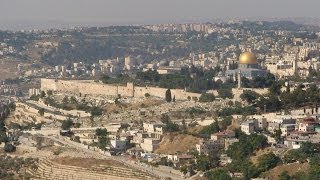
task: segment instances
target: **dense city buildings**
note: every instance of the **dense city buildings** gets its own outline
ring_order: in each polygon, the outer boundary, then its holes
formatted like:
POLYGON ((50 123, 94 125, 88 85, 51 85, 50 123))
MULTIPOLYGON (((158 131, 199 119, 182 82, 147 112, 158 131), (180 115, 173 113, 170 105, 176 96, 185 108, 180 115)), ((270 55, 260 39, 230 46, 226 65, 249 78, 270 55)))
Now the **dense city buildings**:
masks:
MULTIPOLYGON (((0 83, 1 102, 0 107, 0 153, 5 152, 10 156, 26 157, 24 164, 12 177, 20 177, 22 170, 29 178, 49 179, 179 179, 233 179, 278 179, 285 175, 298 179, 299 173, 308 179, 318 179, 320 128, 319 114, 320 96, 320 28, 286 21, 227 21, 216 23, 195 23, 97 27, 81 27, 66 29, 19 31, 0 31, 0 83)), ((0 167, 0 180, 3 171, 0 167)))

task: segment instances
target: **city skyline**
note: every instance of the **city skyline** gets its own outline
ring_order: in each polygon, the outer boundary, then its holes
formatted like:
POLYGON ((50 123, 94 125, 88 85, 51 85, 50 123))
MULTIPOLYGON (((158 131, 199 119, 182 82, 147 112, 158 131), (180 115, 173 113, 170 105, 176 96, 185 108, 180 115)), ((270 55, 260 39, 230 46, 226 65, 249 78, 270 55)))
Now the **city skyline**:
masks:
POLYGON ((78 26, 91 26, 95 25, 99 26, 116 25, 141 24, 172 23, 203 22, 211 22, 218 19, 230 19, 235 18, 239 19, 276 18, 305 17, 320 18, 320 13, 316 10, 320 3, 315 0, 311 0, 306 3, 302 1, 294 0, 287 0, 279 1, 273 0, 269 1, 255 0, 248 0, 234 1, 230 0, 222 1, 214 1, 202 0, 198 1, 186 0, 178 0, 172 1, 166 0, 158 1, 138 0, 134 1, 126 0, 119 1, 111 0, 106 1, 102 0, 87 1, 85 0, 69 0, 65 1, 61 0, 52 1, 44 0, 31 0, 25 1, 19 0, 3 1, 0 10, 0 29, 17 29, 48 28, 78 26))

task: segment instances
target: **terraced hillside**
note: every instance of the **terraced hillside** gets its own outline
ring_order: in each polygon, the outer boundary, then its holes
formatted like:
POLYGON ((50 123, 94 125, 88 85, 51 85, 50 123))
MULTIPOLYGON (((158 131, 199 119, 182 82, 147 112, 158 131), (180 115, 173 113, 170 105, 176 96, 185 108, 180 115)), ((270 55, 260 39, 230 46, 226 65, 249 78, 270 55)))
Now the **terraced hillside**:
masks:
MULTIPOLYGON (((139 180, 158 179, 155 177, 151 177, 148 173, 139 171, 126 167, 122 167, 105 165, 99 164, 90 168, 79 167, 75 166, 65 165, 59 164, 50 160, 46 159, 39 162, 37 170, 29 170, 29 173, 33 175, 35 179, 44 179, 67 180, 81 180, 86 179, 91 180, 92 179, 106 180, 110 179, 115 180, 139 180)), ((85 164, 85 161, 82 162, 85 164)))

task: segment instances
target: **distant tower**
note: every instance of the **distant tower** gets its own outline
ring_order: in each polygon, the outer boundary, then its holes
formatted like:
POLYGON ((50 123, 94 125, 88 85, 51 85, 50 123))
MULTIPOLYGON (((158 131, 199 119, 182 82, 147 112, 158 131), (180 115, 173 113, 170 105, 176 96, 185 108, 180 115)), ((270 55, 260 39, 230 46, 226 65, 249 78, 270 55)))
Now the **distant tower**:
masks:
POLYGON ((265 56, 261 62, 261 69, 266 69, 265 63, 266 59, 266 58, 265 56))
POLYGON ((242 88, 241 87, 241 71, 239 71, 238 76, 238 89, 242 88))
POLYGON ((230 68, 230 61, 226 60, 227 62, 226 70, 229 70, 230 68))
POLYGON ((298 57, 298 53, 296 53, 296 56, 293 62, 292 68, 293 70, 293 75, 297 75, 297 65, 298 57))
POLYGON ((127 65, 131 65, 132 61, 131 63, 131 58, 132 57, 129 56, 125 57, 125 63, 126 67, 127 65))
POLYGON ((130 56, 126 56, 128 57, 125 57, 125 69, 130 70, 133 63, 132 64, 132 60, 130 56))

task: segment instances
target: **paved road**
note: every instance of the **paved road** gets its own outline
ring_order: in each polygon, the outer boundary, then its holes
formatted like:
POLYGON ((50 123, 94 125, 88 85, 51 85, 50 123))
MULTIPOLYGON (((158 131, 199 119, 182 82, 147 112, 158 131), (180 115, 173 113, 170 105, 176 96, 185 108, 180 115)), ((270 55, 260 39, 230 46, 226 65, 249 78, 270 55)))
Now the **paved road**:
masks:
MULTIPOLYGON (((145 164, 141 163, 134 163, 120 156, 108 156, 96 151, 85 148, 86 147, 81 144, 77 143, 63 137, 59 136, 46 136, 49 138, 60 143, 65 145, 82 151, 89 154, 93 155, 98 158, 105 159, 112 159, 122 163, 130 167, 132 167, 137 169, 141 171, 147 172, 161 178, 164 178, 169 177, 174 180, 182 180, 183 178, 175 174, 161 170, 155 167, 151 167, 145 164)), ((41 130, 39 132, 41 135, 41 130)))

